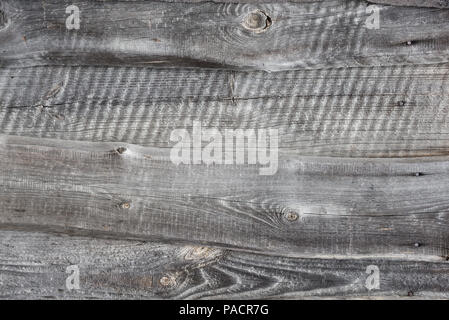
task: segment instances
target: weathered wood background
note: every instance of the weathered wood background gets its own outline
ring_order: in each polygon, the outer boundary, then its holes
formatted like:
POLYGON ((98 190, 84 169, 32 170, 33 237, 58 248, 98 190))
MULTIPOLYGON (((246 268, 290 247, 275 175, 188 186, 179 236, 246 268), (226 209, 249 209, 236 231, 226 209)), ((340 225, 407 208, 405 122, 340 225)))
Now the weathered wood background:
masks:
POLYGON ((104 1, 86 0, 0 0, 0 298, 36 299, 95 298, 239 299, 262 298, 296 299, 301 298, 449 298, 449 1, 441 0, 299 0, 285 1, 231 0, 104 1), (227 129, 275 128, 279 130, 279 169, 274 176, 262 176, 255 165, 175 165, 170 161, 171 131, 180 128, 191 129, 194 120, 206 128, 227 129), (67 6, 74 4, 80 8, 80 30, 66 30, 67 6), (66 289, 67 266, 80 266, 80 290, 66 289), (380 270, 380 288, 368 291, 366 267, 375 264, 380 270), (372 6, 379 12, 379 29, 366 28, 372 6))

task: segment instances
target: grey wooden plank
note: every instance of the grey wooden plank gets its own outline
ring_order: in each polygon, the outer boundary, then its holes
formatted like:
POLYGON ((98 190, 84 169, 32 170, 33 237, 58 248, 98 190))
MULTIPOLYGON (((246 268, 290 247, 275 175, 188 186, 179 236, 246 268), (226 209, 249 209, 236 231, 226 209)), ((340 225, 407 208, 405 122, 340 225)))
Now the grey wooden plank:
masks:
POLYGON ((298 256, 366 255, 421 256, 447 256, 449 245, 448 222, 449 164, 446 157, 399 159, 362 159, 301 157, 294 153, 280 151, 277 173, 271 176, 260 175, 259 165, 175 165, 169 160, 170 148, 150 148, 120 143, 93 143, 7 136, 2 136, 0 150, 0 228, 11 230, 43 231, 95 236, 108 236, 119 239, 187 241, 200 244, 298 256))
POLYGON ((255 299, 278 298, 288 299, 333 298, 390 298, 404 299, 447 298, 449 294, 449 280, 447 276, 449 265, 446 261, 418 261, 396 260, 381 257, 358 259, 303 259, 247 253, 208 247, 177 246, 152 242, 127 241, 61 236, 37 233, 2 231, 0 235, 0 297, 5 299, 131 299, 135 298, 154 299, 255 299), (66 273, 66 268, 75 264, 79 270, 79 289, 69 290, 66 286, 66 279, 72 273, 66 273), (367 267, 375 265, 379 270, 379 288, 366 288, 367 267))
POLYGON ((447 155, 449 148, 449 124, 447 120, 449 100, 449 68, 441 65, 425 66, 383 67, 292 71, 275 73, 180 69, 156 69, 133 67, 47 67, 0 69, 0 133, 36 137, 99 142, 118 141, 150 147, 167 148, 172 130, 192 125, 193 121, 201 121, 204 127, 241 129, 276 128, 282 138, 279 143, 280 149, 295 151, 301 155, 351 157, 402 157, 447 155))
POLYGON ((41 2, 26 0, 2 0, 2 10, 8 22, 0 31, 1 53, 0 66, 62 65, 113 65, 180 66, 259 69, 272 71, 289 69, 444 63, 448 62, 448 41, 449 11, 425 8, 380 6, 380 29, 368 29, 365 25, 372 13, 367 10, 368 2, 342 0, 308 3, 271 3, 255 4, 221 3, 187 3, 110 1, 104 2, 84 0, 76 2, 81 11, 81 26, 79 30, 67 30, 65 24, 67 16, 65 9, 72 2, 56 0, 41 2))

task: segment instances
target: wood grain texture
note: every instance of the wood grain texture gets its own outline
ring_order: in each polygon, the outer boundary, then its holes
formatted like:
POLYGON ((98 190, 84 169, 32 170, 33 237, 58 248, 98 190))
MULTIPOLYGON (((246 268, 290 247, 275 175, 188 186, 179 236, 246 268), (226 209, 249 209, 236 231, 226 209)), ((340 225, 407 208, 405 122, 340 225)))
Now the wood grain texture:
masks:
POLYGON ((0 236, 0 297, 18 299, 41 299, 70 298, 84 299, 88 298, 119 299, 142 298, 165 298, 177 287, 188 289, 188 278, 194 269, 203 267, 217 260, 224 254, 223 250, 185 245, 181 247, 158 243, 147 243, 136 241, 123 241, 50 235, 26 232, 15 232, 1 231, 0 236), (66 273, 66 268, 73 265, 78 266, 80 271, 80 290, 67 290, 66 279, 72 272, 66 273), (182 287, 179 280, 187 281, 182 287))
POLYGON ((0 297, 4 299, 137 299, 283 299, 340 298, 394 298, 399 299, 448 298, 449 277, 449 262, 404 261, 381 258, 361 259, 303 259, 264 255, 184 245, 179 247, 167 244, 60 236, 36 233, 1 231, 0 236, 0 297), (68 290, 65 285, 68 275, 66 267, 77 264, 80 271, 80 290, 68 290), (366 268, 375 264, 379 269, 380 289, 368 290, 365 286, 367 277, 366 268))
POLYGON ((279 169, 273 176, 259 176, 259 165, 174 165, 169 159, 170 148, 148 148, 120 143, 91 143, 6 136, 2 136, 0 150, 1 177, 0 212, 0 228, 8 230, 42 231, 95 236, 104 235, 119 239, 186 241, 192 243, 299 256, 366 255, 390 255, 402 257, 448 256, 449 240, 448 227, 449 163, 446 158, 388 159, 351 159, 302 157, 286 152, 279 153, 279 169))
POLYGON ((2 0, 2 10, 8 20, 7 27, 0 31, 1 52, 0 66, 71 65, 117 65, 180 66, 257 69, 276 71, 291 69, 447 63, 449 55, 449 10, 440 10, 421 8, 385 6, 380 7, 380 29, 369 29, 364 26, 371 13, 367 11, 368 2, 339 0, 310 3, 280 3, 246 4, 204 2, 200 3, 186 3, 109 1, 105 2, 84 0, 76 3, 81 11, 81 28, 77 30, 66 30, 65 23, 67 16, 65 9, 72 2, 56 0, 41 2, 26 0, 2 0))
POLYGON ((400 6, 405 6, 426 7, 447 8, 449 8, 449 1, 447 0, 375 0, 373 1, 369 1, 375 3, 382 4, 400 6))
POLYGON ((142 0, 76 1, 81 11, 81 30, 66 30, 66 10, 71 1, 0 0, 0 298, 86 299, 109 298, 215 299, 416 298, 449 298, 449 152, 449 13, 447 0, 378 0, 380 29, 368 29, 365 24, 372 3, 358 0, 234 1, 173 0, 149 1, 142 0), (175 142, 169 138, 174 129, 191 129, 194 121, 223 133, 227 129, 278 129, 280 134, 278 170, 271 176, 260 175, 260 165, 174 165, 168 157, 175 142), (79 265, 81 273, 81 290, 69 291, 65 288, 66 266, 79 265), (377 265, 381 273, 380 291, 365 288, 367 265, 377 265))
POLYGON ((36 137, 99 142, 118 141, 150 147, 165 148, 170 144, 170 134, 174 129, 191 126, 193 121, 201 121, 204 127, 240 129, 277 128, 282 138, 279 144, 280 149, 293 151, 300 155, 344 157, 406 157, 447 155, 449 148, 449 68, 440 65, 424 66, 315 70, 273 73, 259 72, 240 72, 213 70, 128 68, 120 67, 43 67, 11 69, 0 69, 0 133, 36 137))

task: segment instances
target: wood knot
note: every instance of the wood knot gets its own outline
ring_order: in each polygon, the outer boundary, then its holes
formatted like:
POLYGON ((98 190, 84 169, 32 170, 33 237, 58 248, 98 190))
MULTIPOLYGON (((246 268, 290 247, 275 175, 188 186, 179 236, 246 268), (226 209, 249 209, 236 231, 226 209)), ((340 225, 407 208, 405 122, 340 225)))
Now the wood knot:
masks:
POLYGON ((116 149, 116 151, 118 154, 122 154, 126 152, 128 150, 124 147, 120 147, 116 149))
POLYGON ((196 247, 192 249, 190 253, 191 255, 189 256, 194 257, 198 257, 200 258, 206 256, 208 252, 210 249, 206 247, 196 247))
POLYGON ((289 210, 287 210, 284 215, 285 219, 288 221, 293 222, 297 220, 298 220, 299 216, 296 212, 289 210))
POLYGON ((257 33, 265 32, 268 28, 270 28, 272 24, 272 20, 270 16, 269 16, 264 12, 260 10, 256 10, 254 11, 249 13, 245 18, 245 19, 242 24, 245 28, 254 32, 257 33))
POLYGON ((166 275, 162 277, 161 277, 159 281, 160 285, 164 287, 172 287, 176 285, 176 277, 173 275, 166 275))
POLYGON ((214 259, 222 255, 223 254, 222 250, 208 247, 185 247, 183 251, 184 259, 187 260, 201 260, 214 259))
POLYGON ((122 203, 118 206, 122 209, 130 209, 131 207, 131 203, 129 202, 124 202, 122 203))

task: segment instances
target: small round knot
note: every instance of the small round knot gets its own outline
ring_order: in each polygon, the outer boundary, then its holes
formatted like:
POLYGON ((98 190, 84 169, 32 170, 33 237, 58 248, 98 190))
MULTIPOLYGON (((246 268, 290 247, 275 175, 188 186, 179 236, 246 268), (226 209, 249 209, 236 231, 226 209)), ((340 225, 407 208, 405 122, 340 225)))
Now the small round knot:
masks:
POLYGON ((129 202, 124 202, 120 204, 120 208, 125 209, 130 209, 131 205, 129 202))
POLYGON ((288 221, 292 222, 298 220, 299 217, 297 213, 289 210, 285 213, 285 217, 288 221))
POLYGON ((260 10, 256 10, 254 11, 249 13, 246 17, 242 24, 245 28, 257 33, 263 32, 267 30, 272 24, 272 19, 264 12, 260 10))
POLYGON ((415 247, 420 247, 421 244, 417 242, 415 243, 414 244, 415 247))

